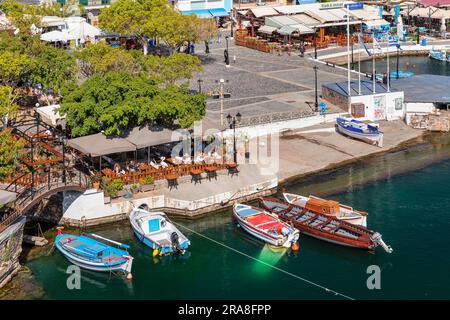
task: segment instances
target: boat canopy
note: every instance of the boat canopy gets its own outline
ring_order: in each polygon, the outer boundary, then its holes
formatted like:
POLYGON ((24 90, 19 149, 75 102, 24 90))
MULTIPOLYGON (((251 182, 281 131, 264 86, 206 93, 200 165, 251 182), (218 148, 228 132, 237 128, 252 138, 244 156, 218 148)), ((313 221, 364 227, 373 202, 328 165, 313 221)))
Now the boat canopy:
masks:
POLYGON ((333 200, 327 200, 310 197, 310 198, 307 202, 305 208, 312 211, 320 213, 330 214, 334 214, 339 212, 339 210, 340 206, 338 202, 333 200))

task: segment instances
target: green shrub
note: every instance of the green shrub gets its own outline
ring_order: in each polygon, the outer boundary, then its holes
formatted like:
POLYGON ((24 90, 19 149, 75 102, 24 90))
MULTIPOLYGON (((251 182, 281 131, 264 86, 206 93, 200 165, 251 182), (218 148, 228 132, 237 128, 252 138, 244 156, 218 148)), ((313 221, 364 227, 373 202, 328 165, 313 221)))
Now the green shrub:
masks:
POLYGON ((154 178, 151 176, 146 176, 148 177, 142 178, 138 182, 142 185, 149 185, 154 183, 154 178))
POLYGON ((104 177, 102 180, 102 189, 108 197, 114 198, 117 197, 119 190, 120 192, 123 188, 123 181, 119 179, 115 179, 111 181, 111 180, 104 177))

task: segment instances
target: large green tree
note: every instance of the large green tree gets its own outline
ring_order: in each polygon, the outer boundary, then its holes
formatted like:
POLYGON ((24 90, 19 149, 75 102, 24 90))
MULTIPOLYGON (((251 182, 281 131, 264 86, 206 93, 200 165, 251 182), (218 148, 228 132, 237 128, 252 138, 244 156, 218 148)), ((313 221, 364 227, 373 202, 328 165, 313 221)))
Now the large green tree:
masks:
POLYGON ((108 7, 103 9, 99 17, 99 23, 101 28, 107 31, 121 33, 119 34, 136 36, 140 41, 144 49, 144 54, 147 54, 147 39, 154 38, 161 40, 173 47, 185 40, 195 40, 198 36, 191 32, 196 28, 190 28, 189 25, 197 22, 198 18, 192 16, 190 17, 183 15, 178 11, 171 7, 166 0, 118 0, 108 7))
POLYGON ((190 79, 194 72, 199 72, 203 70, 200 59, 195 56, 182 53, 175 53, 167 57, 147 56, 143 57, 145 71, 148 77, 155 79, 156 81, 168 84, 174 84, 177 80, 190 79))
POLYGON ((163 88, 155 81, 144 76, 134 76, 128 73, 120 72, 110 72, 103 76, 99 75, 93 76, 64 97, 60 112, 67 115, 66 120, 71 128, 73 136, 81 136, 104 131, 106 135, 122 135, 126 129, 132 127, 146 123, 154 123, 172 125, 176 119, 182 127, 189 127, 195 120, 199 120, 204 116, 206 104, 204 95, 189 95, 188 87, 171 85, 163 88))
POLYGON ((9 129, 5 130, 1 130, 0 133, 0 180, 4 179, 13 173, 17 166, 20 158, 24 152, 24 145, 23 141, 18 139, 12 135, 10 130, 9 129))
POLYGON ((6 128, 8 124, 10 118, 14 118, 19 108, 16 102, 17 95, 13 95, 13 88, 6 86, 0 86, 0 120, 3 124, 3 127, 6 128))
POLYGON ((140 56, 133 50, 128 51, 122 48, 114 48, 108 45, 104 42, 100 42, 96 44, 90 44, 85 48, 80 49, 76 51, 76 56, 81 69, 82 74, 86 77, 90 77, 95 74, 105 75, 107 72, 114 71, 120 71, 127 72, 131 74, 139 74, 142 70, 142 64, 138 57, 140 56))

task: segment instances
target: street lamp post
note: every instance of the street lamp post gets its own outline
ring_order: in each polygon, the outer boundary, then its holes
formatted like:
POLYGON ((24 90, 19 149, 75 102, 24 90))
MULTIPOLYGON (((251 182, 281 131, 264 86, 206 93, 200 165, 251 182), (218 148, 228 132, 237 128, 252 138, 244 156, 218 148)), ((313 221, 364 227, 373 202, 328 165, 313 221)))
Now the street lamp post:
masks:
POLYGON ((222 78, 220 80, 216 80, 216 83, 219 83, 219 90, 220 108, 220 124, 222 130, 224 127, 223 115, 224 101, 224 84, 229 82, 228 81, 222 78))
POLYGON ((232 128, 233 130, 233 157, 234 163, 237 163, 237 157, 236 138, 236 126, 241 120, 241 114, 238 112, 235 116, 231 116, 229 113, 227 116, 227 120, 231 130, 232 128))
POLYGON ((226 39, 226 43, 225 58, 225 62, 227 67, 229 67, 229 47, 228 42, 229 36, 226 36, 225 39, 226 39))
POLYGON ((317 108, 319 107, 318 102, 318 85, 317 72, 318 68, 317 65, 314 65, 313 70, 314 68, 315 82, 315 112, 318 112, 319 109, 317 108))
POLYGON ((317 42, 316 33, 316 29, 314 29, 314 59, 317 60, 317 42))

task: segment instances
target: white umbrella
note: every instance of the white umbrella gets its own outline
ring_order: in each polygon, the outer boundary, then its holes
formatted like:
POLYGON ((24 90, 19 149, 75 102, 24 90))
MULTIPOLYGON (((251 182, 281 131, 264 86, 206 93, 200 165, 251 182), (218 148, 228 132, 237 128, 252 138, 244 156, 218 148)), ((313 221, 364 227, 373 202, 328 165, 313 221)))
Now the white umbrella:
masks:
POLYGON ((397 30, 397 35, 399 39, 399 41, 402 41, 404 35, 403 32, 403 24, 402 17, 400 16, 398 17, 397 30))
POLYGON ((42 34, 41 33, 40 39, 44 41, 53 42, 62 41, 66 41, 70 40, 70 37, 67 31, 61 31, 55 30, 42 34))

